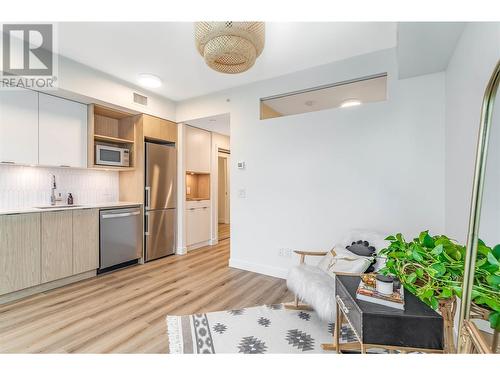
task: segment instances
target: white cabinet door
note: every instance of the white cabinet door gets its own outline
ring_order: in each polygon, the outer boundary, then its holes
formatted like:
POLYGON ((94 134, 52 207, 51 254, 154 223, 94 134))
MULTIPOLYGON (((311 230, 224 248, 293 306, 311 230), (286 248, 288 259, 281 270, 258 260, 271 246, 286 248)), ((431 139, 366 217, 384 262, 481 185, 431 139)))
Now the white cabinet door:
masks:
POLYGON ((210 207, 202 207, 200 208, 193 208, 186 210, 186 236, 188 246, 210 240, 210 207))
POLYGON ((207 131, 192 127, 186 125, 186 171, 210 173, 211 133, 207 131))
POLYGON ((87 106, 83 104, 60 98, 40 93, 39 96, 39 165, 54 166, 87 167, 87 106))
POLYGON ((38 164, 38 93, 30 90, 5 90, 0 92, 0 162, 27 164, 38 164))

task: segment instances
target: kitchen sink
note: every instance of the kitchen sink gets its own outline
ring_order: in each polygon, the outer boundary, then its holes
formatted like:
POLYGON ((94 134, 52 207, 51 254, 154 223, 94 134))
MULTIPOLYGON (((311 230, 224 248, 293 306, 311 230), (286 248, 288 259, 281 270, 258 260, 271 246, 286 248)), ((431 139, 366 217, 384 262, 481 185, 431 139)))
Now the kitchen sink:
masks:
POLYGON ((52 206, 39 206, 34 208, 41 209, 65 209, 78 207, 82 207, 82 205, 56 205, 52 206))

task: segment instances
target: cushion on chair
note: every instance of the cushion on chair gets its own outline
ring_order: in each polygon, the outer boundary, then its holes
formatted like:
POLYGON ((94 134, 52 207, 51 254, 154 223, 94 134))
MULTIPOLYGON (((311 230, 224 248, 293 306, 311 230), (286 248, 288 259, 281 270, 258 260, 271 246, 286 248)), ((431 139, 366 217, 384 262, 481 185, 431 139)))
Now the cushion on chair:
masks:
MULTIPOLYGON (((374 247, 377 255, 382 249, 387 248, 390 244, 390 242, 384 239, 388 236, 379 232, 371 230, 365 229, 353 229, 340 241, 334 246, 338 248, 342 247, 346 248, 354 243, 358 243, 360 241, 363 243, 365 241, 369 243, 369 245, 374 247)), ((373 266, 373 272, 376 272, 385 266, 385 258, 377 257, 376 262, 373 266)))
POLYGON ((287 287, 290 290, 303 301, 311 306, 322 320, 330 322, 335 322, 335 279, 318 267, 305 264, 301 264, 291 268, 287 278, 287 287))
POLYGON ((343 248, 334 248, 325 255, 318 264, 318 267, 333 277, 336 272, 359 273, 363 273, 369 268, 373 261, 373 257, 358 256, 350 251, 343 248))

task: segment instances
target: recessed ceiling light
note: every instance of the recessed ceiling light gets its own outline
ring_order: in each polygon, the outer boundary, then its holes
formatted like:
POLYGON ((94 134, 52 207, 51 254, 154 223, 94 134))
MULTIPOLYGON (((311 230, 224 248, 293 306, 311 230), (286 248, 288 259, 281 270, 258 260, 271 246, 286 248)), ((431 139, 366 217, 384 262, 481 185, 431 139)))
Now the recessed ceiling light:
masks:
POLYGON ((361 105, 362 103, 360 100, 356 99, 346 99, 348 100, 344 100, 341 104, 340 107, 343 108, 355 106, 361 105))
POLYGON ((315 103, 315 101, 311 100, 306 101, 304 103, 305 105, 310 107, 314 105, 315 103))
POLYGON ((157 88, 161 86, 162 82, 160 78, 154 75, 150 74, 143 73, 138 75, 138 82, 141 86, 149 88, 157 88))

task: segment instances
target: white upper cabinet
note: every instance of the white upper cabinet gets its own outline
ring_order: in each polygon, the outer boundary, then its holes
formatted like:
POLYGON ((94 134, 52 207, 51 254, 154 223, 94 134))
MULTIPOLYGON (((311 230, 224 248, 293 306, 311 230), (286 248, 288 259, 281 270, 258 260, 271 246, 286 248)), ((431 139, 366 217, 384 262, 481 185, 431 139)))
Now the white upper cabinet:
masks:
POLYGON ((59 166, 80 167, 85 168, 87 165, 87 106, 83 104, 68 100, 40 93, 39 96, 39 164, 49 166, 59 166))
POLYGON ((185 141, 186 149, 186 171, 210 173, 211 137, 211 133, 207 131, 192 127, 186 126, 185 134, 186 142, 185 141))
POLYGON ((9 163, 34 164, 38 164, 38 93, 33 90, 6 90, 0 91, 0 162, 9 163))

